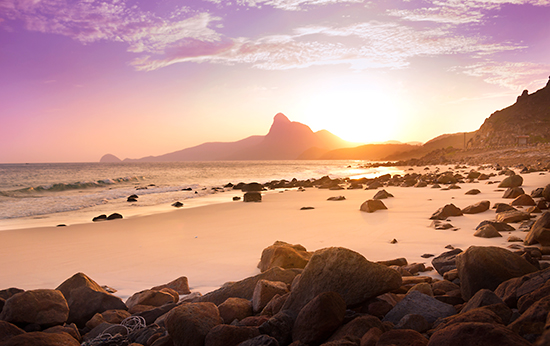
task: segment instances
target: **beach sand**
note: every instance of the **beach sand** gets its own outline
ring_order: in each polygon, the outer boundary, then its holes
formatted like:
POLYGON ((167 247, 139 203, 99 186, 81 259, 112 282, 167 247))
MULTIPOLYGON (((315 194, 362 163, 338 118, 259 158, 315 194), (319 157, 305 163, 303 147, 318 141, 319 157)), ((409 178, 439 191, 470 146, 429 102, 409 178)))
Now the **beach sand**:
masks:
MULTIPOLYGON (((480 201, 511 203, 510 199, 501 198, 505 190, 485 181, 460 184, 461 189, 444 191, 440 189, 406 187, 385 187, 396 197, 383 200, 388 209, 370 213, 362 212, 358 209, 364 201, 372 198, 378 190, 331 190, 310 188, 303 192, 295 190, 265 192, 261 203, 245 203, 241 201, 230 201, 233 195, 243 196, 240 191, 226 192, 228 202, 143 216, 136 216, 119 220, 70 225, 66 227, 46 227, 0 231, 0 289, 15 287, 25 289, 54 288, 77 272, 83 272, 99 283, 118 290, 116 295, 124 299, 136 292, 186 276, 192 291, 204 294, 219 287, 228 281, 236 281, 259 273, 257 266, 263 249, 279 240, 294 244, 301 244, 311 251, 333 246, 345 247, 360 253, 372 261, 405 257, 410 263, 421 262, 431 265, 431 259, 425 259, 420 256, 427 253, 437 255, 445 251, 448 244, 465 249, 471 245, 507 247, 507 233, 501 238, 484 239, 472 236, 475 228, 481 221, 495 219, 494 208, 482 213, 450 218, 457 231, 430 228, 430 216, 439 208, 450 202, 462 208, 480 201), (344 201, 327 201, 328 197, 344 195, 344 201), (465 195, 466 191, 475 188, 482 191, 477 195, 465 195), (311 210, 299 210, 307 205, 316 208, 311 210), (389 243, 396 238, 397 244, 389 243)), ((550 173, 521 174, 524 179, 523 188, 527 194, 550 183, 550 173)), ((489 181, 501 181, 505 176, 492 177, 489 181)), ((514 230, 514 234, 524 239, 525 233, 514 230)), ((424 174, 423 168, 414 167, 414 171, 424 174)), ((422 274, 436 276, 436 271, 422 274)), ((486 173, 496 172, 492 170, 480 170, 486 173)))

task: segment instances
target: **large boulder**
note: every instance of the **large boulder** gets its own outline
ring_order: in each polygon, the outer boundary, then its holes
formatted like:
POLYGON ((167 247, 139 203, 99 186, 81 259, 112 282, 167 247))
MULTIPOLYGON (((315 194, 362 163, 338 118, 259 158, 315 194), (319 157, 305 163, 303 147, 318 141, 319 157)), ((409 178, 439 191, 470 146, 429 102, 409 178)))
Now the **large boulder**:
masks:
POLYGON ((67 301, 69 308, 69 312, 68 323, 74 323, 79 327, 84 327, 85 323, 97 313, 101 313, 108 310, 127 310, 127 307, 121 299, 111 294, 106 291, 94 281, 82 273, 77 273, 65 281, 57 288, 63 295, 67 301))
POLYGON ((188 279, 187 277, 183 276, 182 276, 166 284, 161 285, 151 288, 151 290, 155 290, 159 291, 163 289, 164 288, 168 288, 172 289, 178 293, 178 294, 183 295, 190 294, 191 292, 189 288, 188 279))
POLYGON ((225 323, 231 323, 235 320, 239 321, 253 314, 252 303, 250 300, 242 298, 235 298, 233 297, 228 299, 218 306, 219 313, 225 323))
POLYGON ((474 234, 474 236, 486 238, 502 237, 502 236, 494 226, 490 224, 486 224, 478 228, 474 234))
POLYGON ((523 183, 523 178, 519 175, 514 174, 505 178, 498 186, 500 188, 504 188, 517 187, 522 185, 523 183))
POLYGON ((205 339, 209 332, 216 326, 223 323, 216 306, 212 303, 184 303, 173 309, 167 314, 165 322, 166 328, 173 341, 174 346, 203 346, 205 343, 205 339))
POLYGON ((253 293, 252 302, 253 311, 258 312, 262 311, 272 298, 278 295, 282 296, 288 292, 288 288, 286 283, 278 281, 260 280, 257 283, 253 293))
POLYGON ((366 332, 373 328, 384 329, 382 322, 377 317, 370 315, 363 315, 355 318, 349 322, 340 327, 328 340, 334 342, 340 340, 358 338, 360 339, 366 332))
POLYGON ((405 316, 411 314, 417 314, 423 316, 428 323, 433 323, 438 319, 456 314, 456 309, 451 305, 442 302, 418 291, 413 291, 408 294, 384 317, 384 321, 388 321, 397 324, 405 316))
POLYGON ((542 334, 545 328, 547 317, 550 311, 550 295, 532 304, 523 314, 508 326, 512 330, 522 336, 529 334, 542 334))
POLYGON ((127 299, 126 303, 127 307, 131 309, 133 307, 139 305, 144 305, 158 307, 170 303, 177 303, 176 299, 172 294, 165 292, 154 290, 146 290, 135 293, 127 299))
POLYGON ((59 290, 41 289, 37 290, 31 290, 16 294, 7 299, 0 315, 0 319, 15 324, 36 324, 46 326, 51 326, 66 322, 69 315, 69 307, 65 298, 59 290))
POLYGON ((471 246, 469 249, 456 257, 456 263, 461 284, 462 297, 466 300, 470 299, 477 291, 484 288, 494 290, 503 282, 509 279, 537 271, 533 265, 517 254, 499 247, 485 247, 471 246))
POLYGON ((374 212, 378 210, 383 210, 387 209, 387 208, 381 200, 377 199, 371 199, 366 201, 360 206, 360 210, 366 212, 370 213, 374 212))
POLYGON ((501 212, 496 215, 496 220, 497 222, 508 223, 515 223, 526 220, 530 220, 530 215, 527 213, 521 211, 515 210, 508 210, 510 211, 501 212))
POLYGON ((353 306, 364 302, 369 299, 400 287, 402 282, 400 274, 395 270, 380 264, 370 262, 360 254, 348 249, 336 247, 332 247, 316 251, 303 271, 299 280, 292 289, 290 294, 282 309, 290 309, 298 312, 306 304, 321 293, 332 291, 339 293, 345 301, 347 306, 353 306))
POLYGON ((536 204, 532 197, 526 194, 523 194, 518 196, 511 202, 512 207, 513 206, 535 206, 536 204))
POLYGON ((545 212, 533 225, 527 235, 525 239, 525 244, 530 245, 537 243, 539 243, 544 246, 550 246, 550 212, 545 212))
POLYGON ((304 268, 311 257, 311 253, 306 250, 301 244, 292 245, 281 241, 276 241, 274 244, 266 248, 262 252, 261 259, 257 267, 263 272, 274 267, 280 267, 285 269, 292 268, 304 268))
POLYGON ((517 303, 523 296, 536 291, 542 287, 545 283, 550 281, 550 268, 549 268, 535 272, 519 277, 508 280, 499 285, 495 291, 495 294, 505 302, 509 307, 513 308, 517 307, 517 303))
POLYGON ((428 346, 463 346, 467 345, 500 346, 528 346, 532 344, 503 325, 491 323, 469 322, 452 324, 434 333, 431 337, 428 346))
POLYGON ((256 192, 250 191, 252 192, 246 192, 243 197, 243 201, 246 202, 261 202, 262 200, 262 196, 260 192, 256 192))
POLYGON ((12 337, 18 335, 23 334, 26 332, 25 331, 11 323, 8 322, 0 319, 0 342, 5 341, 12 337))
POLYGON ((436 212, 434 212, 430 218, 430 219, 435 220, 444 220, 451 216, 462 216, 463 214, 461 210, 453 204, 448 204, 443 207, 439 208, 436 212))
POLYGON ((462 209, 462 213, 467 214, 475 214, 487 211, 490 207, 490 201, 485 200, 466 207, 462 209))
POLYGON ((456 256, 464 252, 459 248, 455 248, 455 249, 445 252, 436 257, 432 258, 432 265, 440 275, 443 275, 447 272, 451 270, 456 269, 456 256))
POLYGON ((550 202, 550 184, 549 184, 545 186, 542 192, 542 196, 545 200, 550 202))
POLYGON ((506 198, 510 199, 515 198, 525 193, 525 191, 520 187, 509 187, 504 193, 502 197, 502 198, 506 198))
POLYGON ((29 333, 26 333, 11 337, 11 338, 0 344, 3 346, 61 346, 80 346, 80 343, 74 338, 70 335, 66 333, 59 333, 37 332, 33 332, 29 333))

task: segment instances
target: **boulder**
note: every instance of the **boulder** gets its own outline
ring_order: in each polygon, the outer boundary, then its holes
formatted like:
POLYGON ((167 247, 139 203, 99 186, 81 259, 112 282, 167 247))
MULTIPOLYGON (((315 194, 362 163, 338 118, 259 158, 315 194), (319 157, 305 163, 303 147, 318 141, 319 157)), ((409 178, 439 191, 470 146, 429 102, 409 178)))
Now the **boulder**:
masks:
POLYGON ((292 337, 293 341, 299 341, 305 344, 319 344, 333 334, 333 333, 343 322, 346 310, 346 304, 342 297, 337 293, 333 292, 323 292, 316 297, 303 307, 298 315, 293 328, 292 337))
POLYGON ((11 337, 11 338, 0 344, 3 346, 59 346, 80 346, 80 343, 74 338, 70 335, 66 333, 58 333, 36 332, 30 332, 11 337))
POLYGON ((176 208, 180 208, 184 206, 184 204, 178 201, 175 202, 170 205, 176 208))
POLYGON ((127 310, 127 306, 123 303, 121 299, 111 294, 106 291, 94 281, 82 273, 77 273, 65 281, 57 288, 63 295, 68 303, 69 309, 68 323, 74 323, 79 327, 84 327, 85 323, 97 313, 101 313, 108 310, 127 310))
POLYGON ((452 324, 435 332, 430 338, 428 346, 459 346, 472 345, 495 346, 528 346, 532 344, 503 325, 491 323, 469 322, 452 324))
POLYGON ((422 333, 428 330, 431 326, 422 315, 416 314, 408 314, 403 317, 395 327, 395 329, 410 329, 422 333))
POLYGON ((0 315, 0 319, 15 324, 36 324, 44 326, 51 326, 66 322, 69 315, 69 307, 65 298, 59 290, 41 289, 37 290, 31 290, 16 294, 7 299, 0 315))
POLYGON ((453 228, 455 228, 452 224, 448 222, 444 222, 440 220, 433 220, 431 224, 430 223, 430 227, 432 227, 437 230, 455 229, 453 228))
POLYGON ((369 315, 363 315, 365 316, 360 316, 353 319, 349 322, 340 327, 327 341, 334 341, 352 338, 360 338, 368 331, 373 328, 384 329, 382 322, 377 317, 369 315))
POLYGON ((517 304, 519 312, 523 313, 531 306, 536 302, 545 297, 550 296, 550 281, 547 281, 546 283, 537 289, 531 292, 526 293, 519 298, 517 304))
POLYGON ((253 312, 260 312, 269 302, 274 296, 278 294, 282 296, 288 292, 287 284, 283 282, 278 281, 262 280, 257 281, 253 294, 252 300, 253 312))
POLYGON ((253 183, 250 183, 242 185, 241 190, 241 191, 246 192, 259 192, 264 190, 264 189, 263 185, 256 182, 251 182, 253 183))
POLYGON ((109 215, 106 219, 106 220, 110 220, 121 219, 124 217, 121 214, 117 213, 113 213, 109 215))
POLYGON ((524 313, 508 326, 511 330, 517 333, 522 336, 525 336, 527 334, 542 334, 544 330, 548 314, 550 311, 550 295, 532 304, 524 313))
POLYGON ((379 191, 374 195, 373 199, 377 200, 378 199, 385 199, 391 197, 395 197, 390 193, 389 193, 384 189, 383 189, 379 191))
POLYGON ((481 191, 477 189, 472 189, 468 191, 464 194, 467 195, 476 195, 481 193, 481 191))
POLYGON ((238 344, 238 346, 279 346, 279 345, 278 341, 274 338, 267 335, 260 335, 258 336, 238 344))
POLYGON ((428 323, 432 324, 438 319, 456 314, 456 309, 451 305, 442 302, 418 291, 413 291, 398 303, 395 306, 384 318, 383 321, 388 321, 397 324, 405 316, 409 314, 417 314, 423 316, 428 323))
POLYGON ((383 333, 381 329, 374 327, 370 329, 369 330, 369 331, 365 333, 361 339, 360 344, 362 346, 376 346, 376 343, 379 341, 380 337, 383 333))
POLYGON ((107 215, 103 214, 97 216, 92 218, 93 223, 94 222, 103 221, 107 220, 107 215))
POLYGON ((407 346, 411 345, 418 346, 426 346, 429 340, 424 336, 417 331, 409 329, 394 329, 382 334, 375 346, 407 346))
POLYGON ((3 320, 0 320, 0 342, 2 341, 6 341, 10 338, 17 335, 23 334, 26 332, 13 324, 3 320))
POLYGON ((511 202, 512 207, 513 206, 535 206, 536 204, 532 197, 526 194, 523 194, 518 196, 511 202))
POLYGON ((175 346, 203 346, 205 343, 205 339, 209 332, 216 326, 223 323, 216 306, 212 303, 185 303, 173 309, 167 314, 165 322, 166 328, 172 339, 175 346))
POLYGON ((277 340, 280 345, 287 345, 291 342, 292 338, 292 330, 297 316, 296 312, 287 310, 285 311, 283 310, 278 313, 272 317, 260 326, 259 330, 261 334, 266 334, 272 337, 277 340))
POLYGON ((80 341, 81 339, 81 335, 78 329, 75 324, 65 324, 63 325, 57 325, 44 330, 43 331, 43 332, 48 333, 64 333, 68 334, 74 338, 75 340, 80 341))
POLYGON ((521 211, 515 210, 511 210, 509 211, 501 212, 496 215, 496 221, 506 223, 514 223, 530 219, 530 215, 527 213, 521 211))
POLYGON ((509 211, 514 210, 512 211, 517 211, 517 209, 508 204, 504 203, 496 203, 493 208, 494 208, 496 213, 500 213, 502 212, 509 211))
POLYGON ((112 324, 119 324, 126 318, 132 316, 129 312, 125 310, 108 310, 102 313, 96 313, 90 320, 86 322, 86 328, 93 329, 102 323, 106 322, 112 324))
POLYGON ((435 220, 446 220, 448 217, 453 216, 462 216, 463 214, 461 210, 453 204, 448 204, 443 207, 439 208, 436 212, 434 212, 430 218, 430 219, 435 220))
POLYGON ((254 327, 242 326, 237 326, 221 324, 212 328, 206 336, 204 344, 206 346, 234 346, 238 345, 242 342, 249 340, 260 335, 258 328, 254 327))
POLYGON ((543 270, 508 280, 499 285, 495 291, 495 294, 505 302, 509 307, 513 308, 517 307, 518 300, 525 295, 535 291, 542 287, 547 282, 550 280, 550 268, 548 268, 543 270))
POLYGON ((506 223, 493 221, 485 220, 480 223, 476 228, 476 230, 488 224, 492 226, 499 232, 510 232, 515 230, 515 228, 511 226, 506 223))
POLYGON ((330 197, 326 200, 329 201, 341 201, 346 200, 345 196, 332 196, 334 197, 330 197))
POLYGON ((293 286, 289 297, 284 304, 283 309, 290 309, 297 312, 320 293, 332 291, 341 294, 347 306, 357 305, 379 295, 396 289, 401 286, 401 275, 396 271, 383 265, 371 262, 360 254, 348 249, 336 247, 332 247, 316 251, 303 271, 299 281, 293 286))
POLYGON ((533 225, 527 235, 525 239, 525 245, 531 245, 539 242, 542 246, 550 246, 550 212, 545 212, 533 225))
POLYGON ((469 206, 468 206, 463 209, 462 208, 462 213, 467 214, 475 214, 487 211, 490 207, 490 201, 485 200, 469 206))
POLYGON ((218 306, 218 309, 221 317, 225 323, 231 323, 235 320, 239 321, 253 314, 252 303, 250 300, 242 298, 232 298, 228 298, 228 299, 218 306))
POLYGON ((374 212, 378 210, 383 210, 387 209, 387 208, 381 200, 377 199, 371 199, 366 201, 360 206, 360 210, 366 212, 370 213, 374 212))
POLYGON ((440 275, 444 275, 447 272, 451 270, 456 269, 456 256, 463 252, 461 249, 457 248, 443 253, 436 257, 432 258, 432 265, 440 275))
POLYGON ((520 187, 511 187, 506 190, 503 195, 502 198, 510 199, 515 198, 523 194, 525 194, 524 190, 520 187))
POLYGON ((246 192, 243 197, 243 201, 246 202, 261 202, 262 200, 262 196, 260 192, 246 192))
POLYGON ((177 301, 172 294, 156 290, 152 290, 144 290, 140 292, 135 293, 126 300, 126 306, 130 309, 137 305, 145 305, 157 307, 170 303, 177 303, 177 301))
POLYGON ((470 248, 456 257, 456 264, 461 284, 461 290, 462 296, 465 300, 469 300, 477 291, 484 288, 494 290, 503 282, 509 279, 531 273, 537 270, 532 264, 517 254, 499 247, 485 247, 471 246, 470 248))
POLYGON ((284 304, 290 293, 287 293, 283 295, 276 294, 269 302, 263 310, 262 309, 261 315, 265 315, 272 316, 278 313, 281 309, 284 304))
POLYGON ((474 234, 474 236, 486 238, 502 237, 502 236, 494 226, 490 224, 486 224, 477 229, 477 230, 474 234))
POLYGON ((151 288, 151 290, 156 290, 160 291, 164 288, 168 288, 172 289, 178 293, 179 295, 183 295, 190 294, 191 292, 189 288, 188 279, 187 277, 183 276, 182 276, 166 284, 161 285, 151 288))
POLYGON ((517 187, 522 185, 523 183, 523 178, 519 175, 515 174, 507 177, 504 179, 502 181, 498 186, 500 188, 504 188, 517 187))
POLYGON ((550 202, 550 184, 549 184, 545 186, 542 192, 542 196, 545 200, 550 202))
POLYGON ((261 259, 257 267, 263 272, 274 267, 280 267, 285 269, 292 268, 304 268, 310 259, 312 254, 305 249, 301 244, 292 245, 281 241, 276 241, 274 244, 266 248, 262 252, 261 259))
POLYGON ((489 305, 498 304, 505 304, 493 291, 486 289, 481 289, 472 296, 469 300, 463 307, 459 313, 464 313, 477 308, 489 305))
POLYGON ((0 299, 2 299, 6 300, 15 294, 24 292, 24 290, 12 287, 13 288, 11 288, 0 290, 0 299))

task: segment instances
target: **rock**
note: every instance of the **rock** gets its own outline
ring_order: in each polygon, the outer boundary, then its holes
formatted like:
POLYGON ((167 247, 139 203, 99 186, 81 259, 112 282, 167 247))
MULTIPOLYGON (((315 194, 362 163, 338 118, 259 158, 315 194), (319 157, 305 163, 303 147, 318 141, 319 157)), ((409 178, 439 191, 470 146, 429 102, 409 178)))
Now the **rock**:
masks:
POLYGON ((523 313, 536 302, 550 295, 550 281, 547 282, 537 289, 531 292, 526 293, 519 298, 517 304, 519 312, 523 313))
POLYGON ((127 310, 126 306, 121 299, 108 293, 94 281, 82 273, 77 273, 62 283, 57 289, 61 291, 67 302, 69 307, 69 315, 66 323, 74 323, 79 327, 83 327, 87 321, 97 313, 101 313, 108 310, 127 310))
POLYGON ((397 329, 409 329, 414 330, 420 333, 422 333, 430 329, 430 325, 422 315, 416 314, 408 314, 403 317, 395 327, 397 329))
POLYGON ((437 230, 455 229, 453 228, 455 228, 452 224, 448 222, 444 222, 440 220, 433 220, 431 224, 430 223, 430 227, 432 227, 437 230))
POLYGON ((536 204, 532 197, 526 194, 522 194, 522 195, 517 196, 511 203, 512 206, 532 206, 536 205, 536 204))
POLYGON ((239 196, 236 196, 232 197, 233 202, 234 201, 238 201, 241 200, 241 197, 239 196))
POLYGON ((256 337, 243 342, 237 345, 240 346, 279 346, 279 345, 278 341, 274 338, 267 335, 260 335, 256 337))
POLYGON ((176 208, 180 208, 184 206, 184 204, 178 201, 175 202, 170 205, 176 208))
POLYGON ((250 183, 242 185, 241 190, 241 191, 246 192, 260 192, 264 190, 264 189, 263 185, 256 182, 251 182, 253 183, 250 183))
POLYGON ((542 334, 546 323, 546 319, 550 310, 550 295, 532 304, 523 314, 508 326, 511 330, 517 333, 522 336, 525 336, 527 334, 542 334))
POLYGON ((509 307, 513 308, 517 307, 518 300, 525 295, 535 291, 542 287, 547 282, 550 280, 550 268, 539 271, 516 278, 508 280, 499 285, 495 291, 495 294, 505 302, 509 307))
POLYGON ((307 207, 301 207, 300 210, 312 210, 316 208, 309 206, 305 206, 307 207))
POLYGON ((279 267, 275 267, 253 277, 250 277, 240 281, 226 284, 219 289, 206 294, 198 299, 198 301, 207 302, 212 302, 218 305, 222 303, 227 299, 231 297, 243 298, 250 300, 252 299, 255 287, 257 282, 262 279, 273 281, 281 281, 289 285, 291 284, 294 279, 301 271, 301 269, 283 269, 279 267))
POLYGON ((266 334, 276 339, 280 345, 286 345, 290 343, 292 338, 292 330, 298 313, 288 310, 284 311, 284 310, 278 313, 272 317, 260 326, 259 330, 261 334, 266 334))
POLYGON ((513 210, 509 211, 507 211, 499 213, 496 215, 496 221, 506 223, 514 223, 530 219, 530 215, 521 211, 513 210))
POLYGON ((103 214, 100 215, 95 217, 91 220, 94 222, 102 221, 107 220, 107 215, 103 214))
POLYGON ((107 220, 110 220, 121 219, 124 217, 121 214, 117 213, 114 213, 110 214, 107 218, 107 220))
POLYGON ((503 282, 509 279, 527 274, 537 270, 533 265, 518 255, 505 249, 497 247, 485 247, 471 246, 469 249, 456 257, 456 264, 460 280, 462 296, 465 300, 469 300, 477 291, 484 288, 494 290, 503 282))
POLYGON ((253 314, 252 303, 250 300, 242 298, 235 298, 233 297, 228 299, 218 306, 218 309, 221 317, 225 323, 232 323, 235 319, 239 321, 253 314))
POLYGON ((378 210, 382 210, 387 209, 387 208, 381 200, 377 199, 366 200, 360 207, 360 210, 366 212, 371 213, 378 210))
POLYGON ((280 267, 285 269, 292 268, 304 268, 310 259, 312 254, 306 250, 303 246, 298 244, 294 245, 279 241, 276 242, 262 251, 261 259, 257 267, 263 272, 274 267, 280 267))
POLYGON ((377 200, 380 199, 385 199, 391 197, 395 197, 392 194, 387 192, 387 191, 383 189, 379 191, 374 195, 373 199, 377 200))
POLYGON ((462 249, 457 248, 443 253, 436 257, 432 258, 432 265, 440 275, 444 275, 446 272, 456 268, 456 256, 464 251, 460 250, 462 249))
POLYGON ((345 196, 333 196, 335 197, 330 197, 326 200, 329 201, 341 201, 346 200, 345 196))
POLYGON ((508 243, 509 242, 521 242, 525 241, 523 239, 513 235, 512 235, 507 238, 508 243))
POLYGON ((292 334, 292 341, 300 341, 306 344, 319 344, 333 334, 333 333, 343 322, 346 310, 346 304, 342 297, 337 293, 333 292, 323 292, 316 297, 303 307, 296 319, 292 334))
POLYGON ((510 232, 515 230, 515 228, 507 224, 507 223, 492 221, 485 220, 480 223, 476 228, 476 230, 488 224, 492 226, 499 232, 510 232))
POLYGON ((134 194, 135 195, 132 195, 128 197, 127 198, 127 202, 137 202, 138 200, 138 196, 134 194))
POLYGON ((467 214, 475 214, 480 213, 486 211, 490 208, 490 202, 485 200, 472 205, 468 206, 463 209, 462 208, 462 213, 467 214))
POLYGON ((80 341, 81 339, 81 335, 78 329, 75 324, 71 324, 69 325, 66 324, 62 325, 57 325, 49 328, 45 330, 43 330, 43 332, 48 333, 64 333, 68 334, 74 338, 75 340, 80 341))
POLYGON ((502 237, 502 236, 493 225, 489 224, 485 224, 478 229, 477 230, 474 234, 474 236, 486 238, 502 237))
POLYGON ((486 289, 482 289, 477 292, 474 295, 463 307, 460 313, 464 313, 477 308, 489 305, 498 304, 500 303, 505 304, 493 291, 486 289))
POLYGON ((376 346, 376 343, 379 341, 380 337, 383 333, 379 328, 374 327, 370 329, 369 330, 369 331, 365 333, 361 339, 360 344, 362 346, 376 346))
POLYGON ((282 296, 288 292, 287 284, 279 281, 259 280, 257 283, 253 293, 252 301, 253 311, 256 312, 260 312, 269 302, 274 296, 278 294, 282 296))
POLYGON ((243 197, 244 197, 243 201, 246 202, 261 202, 262 200, 262 196, 260 192, 246 192, 243 197))
POLYGON ((505 188, 516 187, 521 186, 523 182, 523 178, 519 175, 513 175, 505 178, 498 186, 500 188, 505 188))
POLYGON ((18 327, 13 324, 3 320, 0 320, 0 344, 2 341, 6 341, 10 338, 25 333, 25 331, 18 327))
POLYGON ((190 294, 191 292, 189 288, 188 279, 187 277, 183 276, 180 277, 166 284, 153 287, 151 290, 156 290, 160 291, 164 288, 168 288, 172 289, 178 293, 179 295, 183 295, 190 294))
POLYGON ((299 281, 292 289, 289 297, 282 309, 290 309, 298 312, 305 305, 319 294, 325 292, 333 291, 341 294, 347 306, 351 306, 363 303, 369 299, 400 287, 402 282, 400 274, 396 271, 385 266, 368 261, 359 253, 344 248, 332 247, 316 251, 303 271, 299 281))
POLYGON ((417 314, 423 316, 429 324, 433 323, 438 318, 450 316, 456 314, 456 310, 453 306, 441 302, 434 298, 417 291, 413 291, 402 300, 384 317, 383 321, 388 321, 397 324, 405 315, 412 314, 417 314))
POLYGON ((206 336, 204 344, 206 346, 235 346, 243 342, 258 336, 260 335, 258 328, 254 327, 242 326, 237 326, 220 324, 212 328, 206 336))
POLYGON ((278 294, 273 297, 262 311, 260 315, 265 315, 272 316, 278 313, 281 309, 289 295, 289 293, 287 293, 283 295, 282 296, 278 294))
POLYGON ((1 344, 3 346, 60 346, 80 346, 80 343, 70 335, 66 333, 57 333, 35 332, 26 333, 14 336, 9 339, 1 344))
POLYGON ((530 230, 527 234, 525 240, 525 245, 531 245, 537 243, 541 244, 543 246, 550 246, 550 212, 545 212, 533 225, 530 230))
POLYGON ((481 191, 477 189, 472 189, 468 191, 464 194, 467 195, 476 195, 480 193, 481 193, 481 191))
POLYGON ((394 329, 382 334, 375 346, 406 346, 410 345, 419 346, 426 346, 429 340, 417 331, 409 329, 394 329))
POLYGON ((533 214, 540 214, 542 213, 541 209, 537 206, 531 206, 525 210, 526 213, 533 214))
POLYGON ((545 186, 542 192, 542 196, 545 200, 550 202, 550 184, 549 184, 545 186))
POLYGON ((130 309, 137 305, 145 305, 157 307, 170 303, 177 303, 173 295, 168 293, 157 290, 146 290, 139 292, 135 293, 130 297, 126 300, 126 306, 130 309))
POLYGON ((65 298, 59 290, 41 289, 37 290, 31 290, 16 294, 7 299, 0 315, 0 319, 15 324, 36 324, 44 326, 51 326, 66 322, 69 315, 69 307, 65 298))
POLYGON ((86 328, 93 329, 102 323, 106 322, 112 324, 119 324, 126 318, 132 316, 129 312, 125 310, 108 310, 102 313, 96 313, 90 320, 86 322, 86 328))
POLYGON ((411 287, 407 293, 408 294, 412 293, 414 291, 418 291, 429 296, 433 297, 433 295, 434 295, 430 284, 425 282, 421 282, 421 283, 416 284, 412 287, 411 287))
POLYGON ((428 346, 459 346, 472 345, 495 346, 527 346, 531 345, 528 341, 504 326, 499 324, 474 322, 465 322, 452 324, 435 332, 431 337, 428 346))
POLYGON ((438 209, 430 218, 430 219, 435 220, 446 220, 448 217, 453 216, 461 216, 463 215, 462 211, 453 204, 448 204, 443 207, 438 209))
POLYGON ((510 199, 515 198, 525 193, 523 189, 520 187, 511 187, 506 190, 503 195, 502 198, 510 199))
POLYGON ((382 322, 374 316, 368 315, 357 317, 352 320, 339 328, 327 341, 334 341, 351 338, 360 338, 368 331, 373 328, 384 329, 382 322))
POLYGON ((205 339, 209 332, 216 326, 223 323, 216 306, 212 303, 185 303, 173 309, 167 314, 165 322, 166 328, 172 339, 175 346, 203 346, 205 343, 205 339))

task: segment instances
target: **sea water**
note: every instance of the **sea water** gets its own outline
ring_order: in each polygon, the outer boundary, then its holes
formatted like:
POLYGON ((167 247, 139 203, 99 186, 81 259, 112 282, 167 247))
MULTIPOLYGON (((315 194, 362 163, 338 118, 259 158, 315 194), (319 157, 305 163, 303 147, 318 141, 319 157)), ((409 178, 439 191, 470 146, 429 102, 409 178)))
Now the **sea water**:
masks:
POLYGON ((66 163, 0 164, 0 230, 90 222, 93 216, 117 212, 126 217, 173 210, 172 203, 179 201, 183 203, 185 208, 214 203, 231 202, 233 195, 240 195, 234 190, 223 187, 229 183, 250 182, 264 183, 272 180, 317 179, 327 175, 333 178, 369 178, 388 173, 404 173, 396 167, 374 167, 367 161, 332 161, 239 161, 140 163, 66 163), (138 196, 138 202, 127 202, 127 197, 134 194, 138 196))

